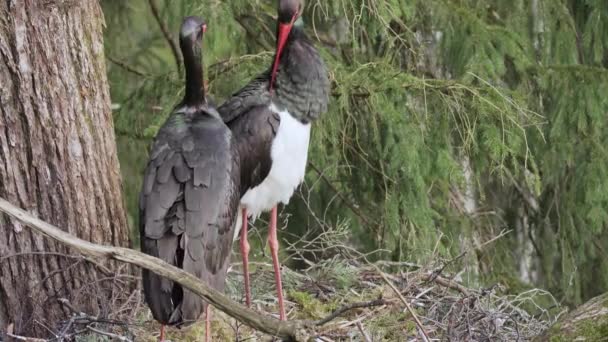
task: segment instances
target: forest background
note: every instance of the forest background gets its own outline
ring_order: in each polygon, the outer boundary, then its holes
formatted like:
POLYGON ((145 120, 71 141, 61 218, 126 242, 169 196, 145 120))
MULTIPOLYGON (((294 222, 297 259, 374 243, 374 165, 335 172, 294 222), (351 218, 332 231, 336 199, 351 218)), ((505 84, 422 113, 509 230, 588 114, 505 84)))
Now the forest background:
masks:
MULTIPOLYGON (((604 0, 534 0, 494 1, 470 0, 308 0, 304 17, 308 34, 315 41, 331 72, 332 88, 330 110, 314 125, 306 181, 282 213, 283 261, 296 268, 333 255, 339 250, 325 245, 294 255, 309 237, 332 233, 373 260, 386 259, 423 264, 439 259, 454 260, 448 267, 461 271, 461 281, 471 285, 505 284, 514 293, 534 286, 549 290, 562 304, 575 305, 608 290, 608 130, 608 3, 604 0)), ((138 246, 137 221, 138 194, 151 140, 183 93, 183 77, 167 40, 146 0, 101 0, 106 22, 105 48, 124 192, 134 246, 138 246)), ((269 66, 273 50, 275 9, 273 1, 157 0, 157 13, 174 41, 183 16, 200 14, 208 21, 204 57, 210 92, 218 104, 269 66)), ((255 223, 261 234, 252 234, 258 247, 266 243, 264 217, 255 223)), ((253 248, 254 257, 263 258, 263 248, 253 248)))

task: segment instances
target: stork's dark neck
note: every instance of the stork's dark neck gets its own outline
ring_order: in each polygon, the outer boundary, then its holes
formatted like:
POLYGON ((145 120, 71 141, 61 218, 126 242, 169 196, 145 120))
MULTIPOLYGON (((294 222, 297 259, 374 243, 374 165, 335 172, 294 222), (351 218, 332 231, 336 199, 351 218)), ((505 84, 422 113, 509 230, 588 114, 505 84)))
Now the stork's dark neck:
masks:
POLYGON ((201 42, 185 40, 181 40, 180 43, 184 59, 185 71, 185 78, 186 86, 183 104, 187 106, 198 106, 206 103, 204 84, 204 77, 202 63, 202 53, 201 42))
POLYGON ((329 81, 326 67, 318 52, 305 33, 302 26, 294 26, 285 45, 283 53, 280 60, 273 93, 273 101, 281 110, 286 109, 293 116, 300 121, 306 123, 316 119, 327 110, 329 91, 329 81))

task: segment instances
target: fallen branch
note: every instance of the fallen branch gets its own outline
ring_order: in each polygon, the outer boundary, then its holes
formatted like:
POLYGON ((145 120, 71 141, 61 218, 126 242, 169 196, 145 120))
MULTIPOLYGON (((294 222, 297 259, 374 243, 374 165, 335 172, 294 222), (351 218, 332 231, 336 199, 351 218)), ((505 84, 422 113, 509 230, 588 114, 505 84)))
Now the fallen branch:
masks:
POLYGON ((126 248, 100 245, 83 240, 63 231, 58 228, 35 217, 21 209, 0 198, 0 211, 9 215, 29 226, 33 229, 90 257, 101 259, 112 259, 145 268, 159 275, 176 282, 200 296, 215 307, 230 316, 254 329, 279 338, 290 341, 306 341, 311 335, 311 326, 304 321, 282 321, 262 315, 240 304, 233 301, 220 292, 212 288, 192 275, 159 259, 137 251, 126 248))

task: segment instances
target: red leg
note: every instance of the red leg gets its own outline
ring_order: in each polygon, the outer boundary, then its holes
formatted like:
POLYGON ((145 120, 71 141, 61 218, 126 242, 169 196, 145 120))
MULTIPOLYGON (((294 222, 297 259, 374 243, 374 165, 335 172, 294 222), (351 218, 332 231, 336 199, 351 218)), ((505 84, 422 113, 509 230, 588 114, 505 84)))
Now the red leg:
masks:
POLYGON ((164 341, 165 333, 165 325, 161 325, 160 334, 160 336, 159 341, 162 342, 164 341))
POLYGON ((208 304, 205 310, 205 328, 206 326, 205 335, 205 342, 210 342, 211 340, 211 306, 209 305, 208 304))
POLYGON ((246 304, 249 308, 251 305, 250 282, 249 276, 248 261, 248 255, 250 250, 250 246, 248 242, 248 226, 247 209, 243 207, 242 212, 242 224, 240 240, 240 246, 242 257, 243 265, 244 283, 246 300, 246 304))
POLYGON ((283 302, 283 296, 280 265, 278 257, 278 253, 279 245, 277 237, 277 208, 276 206, 271 210, 270 226, 268 239, 272 257, 275 275, 275 279, 277 290, 280 314, 280 320, 286 320, 285 313, 283 302))

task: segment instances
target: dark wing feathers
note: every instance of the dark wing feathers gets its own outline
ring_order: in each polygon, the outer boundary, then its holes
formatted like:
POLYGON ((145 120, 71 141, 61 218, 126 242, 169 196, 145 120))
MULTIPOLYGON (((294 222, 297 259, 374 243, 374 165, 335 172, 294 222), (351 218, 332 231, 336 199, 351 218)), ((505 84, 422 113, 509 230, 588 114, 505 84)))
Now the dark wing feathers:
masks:
POLYGON ((202 187, 206 188, 210 186, 211 182, 212 172, 218 165, 206 165, 205 164, 194 167, 193 174, 193 185, 196 187, 202 187))
POLYGON ((252 107, 229 123, 229 126, 233 133, 237 141, 237 147, 240 152, 241 186, 240 196, 243 196, 247 190, 258 185, 265 179, 269 172, 272 164, 271 155, 271 150, 272 144, 280 123, 280 118, 278 114, 270 110, 267 103, 252 107))
MULTIPOLYGON (((239 160, 233 138, 228 127, 219 120, 201 113, 174 113, 160 130, 153 145, 150 155, 150 160, 146 169, 140 199, 140 230, 142 241, 142 250, 146 253, 160 258, 197 276, 219 290, 223 290, 232 243, 234 223, 236 218, 239 196, 239 160)), ((155 318, 164 324, 179 324, 197 319, 204 306, 200 298, 170 281, 144 270, 143 277, 146 297, 155 318)))
POLYGON ((254 79, 245 86, 231 96, 231 98, 221 105, 218 109, 223 121, 228 124, 234 120, 257 106, 270 104, 270 94, 268 91, 268 85, 270 78, 270 72, 265 72, 254 79))
POLYGON ((182 158, 173 167, 173 171, 175 179, 180 183, 184 183, 188 181, 191 177, 191 170, 186 164, 182 158))
POLYGON ((244 195, 247 190, 260 184, 268 174, 272 163, 271 156, 271 147, 280 123, 280 117, 275 113, 269 110, 269 105, 271 101, 271 96, 268 90, 270 72, 265 72, 254 79, 234 94, 217 109, 223 121, 228 124, 237 142, 237 148, 240 152, 241 186, 240 196, 244 195))

